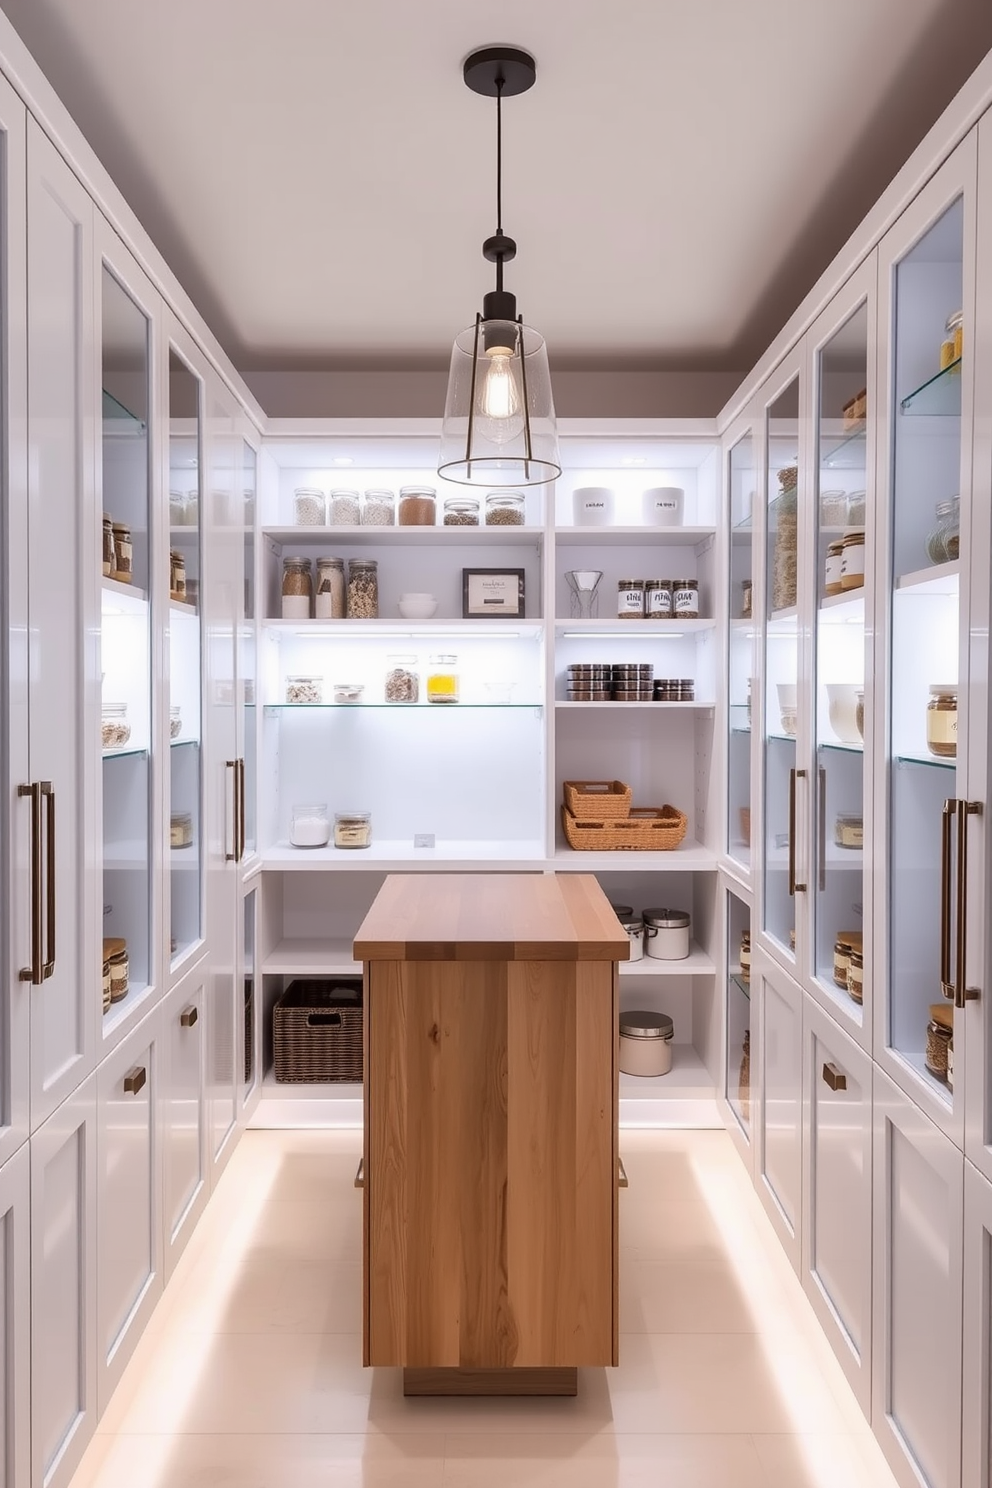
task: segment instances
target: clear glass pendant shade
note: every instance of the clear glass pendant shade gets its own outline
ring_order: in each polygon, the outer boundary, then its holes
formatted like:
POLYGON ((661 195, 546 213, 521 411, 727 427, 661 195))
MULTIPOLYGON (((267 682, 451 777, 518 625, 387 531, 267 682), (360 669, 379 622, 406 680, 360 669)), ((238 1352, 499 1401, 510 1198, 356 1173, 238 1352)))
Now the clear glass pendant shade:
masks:
POLYGON ((441 439, 439 474, 452 482, 489 487, 535 485, 553 480, 561 473, 552 390, 545 341, 535 330, 512 321, 481 321, 459 334, 453 345, 441 439))

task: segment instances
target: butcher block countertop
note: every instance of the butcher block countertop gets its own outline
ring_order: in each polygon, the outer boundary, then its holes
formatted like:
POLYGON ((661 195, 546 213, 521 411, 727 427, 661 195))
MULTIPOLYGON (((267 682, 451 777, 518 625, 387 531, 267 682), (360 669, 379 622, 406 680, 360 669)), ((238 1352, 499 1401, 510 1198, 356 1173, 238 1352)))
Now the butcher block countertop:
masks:
POLYGON ((568 873, 561 875, 513 873, 397 874, 388 876, 356 936, 353 954, 358 961, 617 961, 629 959, 629 940, 594 875, 568 873))

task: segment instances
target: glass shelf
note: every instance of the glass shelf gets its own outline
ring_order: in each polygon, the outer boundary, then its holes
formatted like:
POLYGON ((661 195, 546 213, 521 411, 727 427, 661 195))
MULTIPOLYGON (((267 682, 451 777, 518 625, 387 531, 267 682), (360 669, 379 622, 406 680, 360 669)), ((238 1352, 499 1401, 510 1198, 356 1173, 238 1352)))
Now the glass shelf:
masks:
MULTIPOLYGON (((312 711, 332 711, 343 712, 363 710, 381 710, 397 713, 432 712, 475 710, 526 710, 543 709, 544 704, 537 702, 509 703, 472 703, 438 704, 424 703, 410 704, 377 702, 373 703, 326 703, 314 704, 268 703, 263 705, 266 712, 285 711, 305 712, 312 711)), ((700 705, 686 704, 689 708, 700 705)))
POLYGON ((124 758, 147 757, 148 753, 148 749, 137 747, 125 747, 117 749, 102 750, 102 757, 104 761, 119 758, 124 758))
POLYGON ((103 388, 102 393, 102 416, 104 423, 112 425, 115 433, 120 432, 136 435, 141 435, 145 432, 146 424, 136 417, 122 404, 103 388))
POLYGON ((836 469, 863 469, 865 464, 866 430, 866 420, 861 420, 857 425, 853 426, 845 433, 825 439, 821 442, 820 457, 821 468, 836 469))
POLYGON ((778 732, 770 732, 767 736, 768 741, 783 742, 795 747, 797 742, 796 736, 785 734, 778 732))
POLYGON ((831 739, 833 740, 819 742, 818 749, 834 751, 844 753, 863 754, 864 749, 863 742, 855 743, 831 739))
POLYGON ((913 766, 921 766, 925 768, 934 768, 942 770, 955 770, 957 766, 956 758, 941 759, 936 757, 924 756, 896 755, 895 762, 900 765, 913 766))
POLYGON ((904 414, 916 416, 961 416, 961 358, 937 373, 900 401, 900 411, 904 414))
POLYGON ((750 1002, 750 988, 736 972, 729 975, 729 980, 746 999, 750 1002))
POLYGON ((198 739, 190 738, 177 738, 170 741, 170 747, 173 749, 188 747, 197 747, 200 742, 198 739))

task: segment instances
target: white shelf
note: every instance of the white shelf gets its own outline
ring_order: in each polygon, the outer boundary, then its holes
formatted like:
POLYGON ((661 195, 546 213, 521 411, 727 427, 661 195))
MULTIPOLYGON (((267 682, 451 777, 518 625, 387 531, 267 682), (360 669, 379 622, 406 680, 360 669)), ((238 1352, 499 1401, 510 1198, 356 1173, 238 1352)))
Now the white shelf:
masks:
POLYGON ((291 545, 299 549, 314 545, 325 547, 342 542, 355 543, 363 547, 448 545, 453 546, 536 546, 542 541, 546 529, 536 526, 371 526, 264 526, 261 535, 282 546, 291 545))
POLYGON ((712 619, 680 620, 675 618, 666 620, 623 620, 617 619, 595 620, 570 620, 563 618, 555 618, 556 633, 573 635, 579 638, 610 637, 624 637, 641 640, 671 640, 712 630, 717 623, 712 619))
POLYGON ((352 942, 348 941, 314 938, 285 939, 276 945, 261 966, 262 974, 278 974, 296 976, 347 976, 361 975, 363 966, 352 958, 352 942))
POLYGON ((572 849, 566 845, 559 847, 548 865, 556 871, 594 872, 634 872, 648 870, 659 872, 687 872, 709 871, 715 869, 717 860, 714 852, 691 839, 686 838, 678 848, 671 850, 640 851, 625 849, 598 852, 572 849))
POLYGON ((864 622, 864 588, 862 586, 856 589, 824 597, 820 603, 820 614, 824 621, 835 624, 864 622))
POLYGON ((180 601, 175 599, 170 596, 170 612, 188 616, 197 617, 199 612, 196 604, 188 601, 180 601))
POLYGON ((662 701, 623 702, 613 700, 598 702, 579 702, 563 700, 555 703, 556 710, 592 709, 614 709, 626 711, 635 710, 648 710, 657 711, 664 710, 712 712, 716 706, 714 702, 709 701, 678 702, 662 701))
POLYGON ((792 605, 778 610, 773 610, 769 616, 769 625, 776 625, 793 632, 798 624, 798 605, 792 605))
POLYGON ((297 849, 284 842, 261 850, 262 868, 289 871, 354 871, 370 868, 380 872, 401 871, 443 871, 463 869, 468 864, 485 869, 489 867, 499 871, 542 872, 547 865, 540 844, 529 842, 481 841, 443 841, 434 849, 415 849, 409 840, 394 841, 388 840, 374 841, 369 849, 337 849, 333 847, 297 849))
POLYGON ((131 584, 124 583, 102 575, 101 580, 101 587, 104 598, 123 602, 123 613, 137 613, 144 610, 147 605, 147 595, 145 591, 131 584))
POLYGON ((897 592, 912 592, 923 595, 936 596, 957 596, 959 592, 959 561, 955 560, 936 565, 930 565, 925 568, 906 574, 896 579, 895 588, 897 592))
POLYGON ((627 525, 623 526, 564 526, 555 528, 555 542, 558 547, 587 546, 642 546, 648 537, 655 539, 651 544, 652 549, 666 547, 695 547, 715 534, 715 528, 710 526, 689 526, 627 525))
POLYGON ((715 972, 715 964, 710 956, 695 943, 691 942, 689 956, 681 960, 666 961, 645 956, 639 961, 619 962, 619 970, 622 978, 650 976, 695 976, 710 975, 715 972))
POLYGON ((640 1076, 620 1072, 620 1101, 667 1099, 673 1097, 681 1099, 699 1099, 712 1098, 714 1094, 714 1083, 694 1046, 690 1044, 672 1043, 673 1056, 672 1069, 665 1076, 640 1076))
POLYGON ((461 619, 453 618, 412 621, 398 617, 394 619, 359 620, 289 620, 270 618, 260 622, 274 639, 297 636, 312 639, 323 636, 354 639, 365 637, 380 639, 456 637, 460 640, 497 636, 507 639, 523 637, 535 640, 543 634, 543 621, 530 619, 461 619))

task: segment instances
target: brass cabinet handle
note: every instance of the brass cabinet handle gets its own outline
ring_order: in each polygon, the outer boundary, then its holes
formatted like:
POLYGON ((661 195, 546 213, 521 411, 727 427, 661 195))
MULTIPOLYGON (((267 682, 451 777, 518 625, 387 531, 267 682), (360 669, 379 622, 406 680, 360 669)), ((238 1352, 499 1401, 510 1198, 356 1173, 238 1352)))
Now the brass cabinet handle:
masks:
POLYGON ((818 766, 818 823, 819 845, 819 889, 822 894, 827 888, 826 881, 826 770, 824 766, 818 766))
POLYGON ((46 865, 47 885, 46 903, 47 925, 47 952, 42 975, 44 980, 49 979, 54 973, 56 961, 56 837, 55 792, 51 781, 42 781, 40 785, 41 794, 47 803, 47 861, 46 865))
POLYGON ((238 760, 225 760, 225 768, 233 771, 233 851, 225 853, 225 862, 237 861, 238 829, 237 823, 239 794, 238 781, 238 760))
POLYGON ((973 815, 981 815, 982 809, 981 803, 957 800, 958 833, 957 854, 957 960, 954 987, 954 1003, 956 1008, 963 1009, 967 1001, 977 1000, 980 994, 978 988, 970 988, 966 986, 968 872, 967 854, 968 818, 973 815))
POLYGON ((629 1182, 622 1159, 618 1157, 618 1188, 629 1188, 629 1182))
POLYGON ((789 795, 789 894, 793 897, 798 893, 804 893, 808 890, 806 883, 797 882, 796 871, 795 851, 797 814, 796 807, 796 783, 799 778, 805 779, 807 773, 805 769, 798 769, 792 768, 790 772, 789 795))
POLYGON ((951 980, 951 932, 950 927, 952 908, 951 863, 952 818, 956 815, 957 801, 953 798, 946 798, 943 805, 941 819, 941 883, 940 906, 940 985, 943 998, 954 1001, 955 997, 955 987, 951 980))
POLYGON ((832 1091, 843 1091, 847 1089, 846 1075, 832 1062, 827 1062, 823 1064, 822 1075, 823 1080, 832 1091))
POLYGON ((147 1076, 145 1066, 136 1066, 130 1070, 123 1080, 123 1087, 126 1094, 138 1094, 145 1085, 147 1076))
POLYGON ((42 825, 41 786, 40 782, 18 785, 18 798, 31 798, 31 965, 19 971, 19 981, 40 985, 43 980, 42 872, 42 825))
POLYGON ((198 1010, 195 1005, 191 1005, 184 1009, 180 1016, 180 1023, 183 1028, 192 1028, 198 1022, 198 1010))
POLYGON ((238 861, 242 861, 244 857, 246 842, 245 774, 245 762, 244 757, 240 757, 238 763, 239 789, 239 834, 238 861))
POLYGON ((354 1187, 357 1189, 363 1189, 365 1185, 364 1164, 364 1158, 362 1158, 359 1163, 354 1180, 354 1187))

